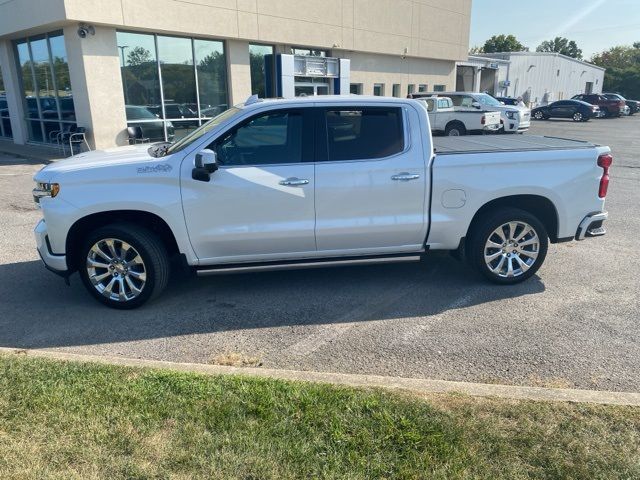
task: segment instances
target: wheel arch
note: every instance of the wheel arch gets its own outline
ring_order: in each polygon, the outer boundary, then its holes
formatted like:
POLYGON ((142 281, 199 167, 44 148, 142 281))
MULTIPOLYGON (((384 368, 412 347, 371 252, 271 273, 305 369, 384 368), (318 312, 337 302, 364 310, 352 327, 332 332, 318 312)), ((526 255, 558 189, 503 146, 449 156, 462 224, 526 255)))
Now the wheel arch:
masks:
POLYGON ((471 221, 465 238, 469 238, 470 234, 476 226, 480 218, 488 212, 497 208, 506 207, 517 208, 525 211, 533 215, 540 220, 546 229, 552 244, 558 242, 559 216, 556 208, 553 202, 546 197, 540 195, 528 194, 522 195, 514 195, 501 197, 490 201, 486 203, 476 212, 471 221))
POLYGON ((67 252, 67 260, 70 271, 75 271, 78 267, 78 260, 77 255, 72 254, 77 251, 86 235, 93 230, 100 227, 115 223, 130 223, 135 225, 144 227, 158 235, 165 246, 170 256, 180 253, 177 241, 173 232, 165 220, 159 216, 150 212, 137 210, 109 210, 90 214, 77 220, 71 227, 68 232, 65 244, 65 252, 67 252))
POLYGON ((462 121, 458 120, 451 120, 445 125, 444 130, 446 133, 450 127, 455 127, 453 126, 461 127, 461 131, 463 132, 467 132, 467 129, 465 125, 462 121))

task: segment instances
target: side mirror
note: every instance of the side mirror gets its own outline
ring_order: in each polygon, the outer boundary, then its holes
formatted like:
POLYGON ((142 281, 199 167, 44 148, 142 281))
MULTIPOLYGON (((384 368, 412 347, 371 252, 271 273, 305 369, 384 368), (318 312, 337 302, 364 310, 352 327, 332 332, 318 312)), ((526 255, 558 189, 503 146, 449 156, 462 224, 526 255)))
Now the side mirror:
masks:
POLYGON ((209 149, 205 149, 195 155, 195 167, 192 171, 192 179, 200 181, 210 181, 210 175, 218 170, 217 157, 216 153, 209 149))
POLYGON ((480 109, 482 108, 481 104, 478 102, 473 102, 472 105, 473 108, 480 109))

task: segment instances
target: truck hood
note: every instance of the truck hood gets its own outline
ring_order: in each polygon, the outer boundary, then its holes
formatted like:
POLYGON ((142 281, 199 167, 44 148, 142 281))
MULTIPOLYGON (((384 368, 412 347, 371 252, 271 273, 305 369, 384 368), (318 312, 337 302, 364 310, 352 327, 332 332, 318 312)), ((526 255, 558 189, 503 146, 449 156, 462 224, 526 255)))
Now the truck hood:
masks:
POLYGON ((60 174, 77 171, 150 162, 162 162, 162 159, 152 157, 148 152, 149 144, 144 145, 134 145, 81 153, 69 158, 51 163, 39 171, 33 178, 37 181, 42 181, 47 182, 60 174))

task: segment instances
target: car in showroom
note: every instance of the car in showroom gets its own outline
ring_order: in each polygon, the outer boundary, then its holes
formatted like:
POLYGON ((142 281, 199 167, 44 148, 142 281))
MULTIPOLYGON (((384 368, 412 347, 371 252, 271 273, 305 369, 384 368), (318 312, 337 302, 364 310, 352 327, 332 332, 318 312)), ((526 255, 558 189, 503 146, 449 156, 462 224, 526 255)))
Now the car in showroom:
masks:
POLYGON ((612 100, 624 101, 629 108, 629 115, 633 115, 640 111, 640 101, 633 100, 629 100, 619 94, 615 93, 603 93, 604 96, 609 99, 612 100))
POLYGON ((532 110, 532 117, 537 120, 546 120, 552 118, 564 118, 571 119, 576 122, 585 122, 591 119, 601 116, 601 112, 598 106, 577 100, 561 100, 549 104, 549 105, 537 107, 532 110))
MULTIPOLYGON (((128 127, 140 127, 142 131, 142 136, 152 142, 160 142, 165 140, 164 131, 164 122, 148 108, 143 106, 127 105, 125 107, 128 127)), ((170 142, 175 138, 175 129, 171 121, 167 122, 167 135, 170 142)))

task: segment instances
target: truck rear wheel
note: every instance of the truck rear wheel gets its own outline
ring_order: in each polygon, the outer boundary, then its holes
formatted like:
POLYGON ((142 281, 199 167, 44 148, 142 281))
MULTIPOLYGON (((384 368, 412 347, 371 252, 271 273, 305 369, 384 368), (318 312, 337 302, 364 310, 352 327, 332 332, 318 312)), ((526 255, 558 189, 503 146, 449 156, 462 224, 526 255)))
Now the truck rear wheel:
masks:
POLYGON ((153 233, 145 228, 130 224, 123 223, 105 226, 90 233, 83 244, 78 261, 80 275, 87 290, 99 301, 110 307, 120 309, 130 309, 139 307, 147 301, 159 295, 168 282, 170 266, 166 248, 160 239, 153 233))
POLYGON ((525 211, 514 208, 503 208, 486 214, 474 222, 474 228, 468 239, 467 246, 467 257, 472 267, 494 283, 503 284, 515 284, 523 281, 534 275, 544 262, 548 247, 548 235, 544 226, 536 217, 525 211))
POLYGON ((463 136, 467 135, 466 127, 462 123, 458 122, 452 122, 446 126, 445 131, 445 136, 463 136))

